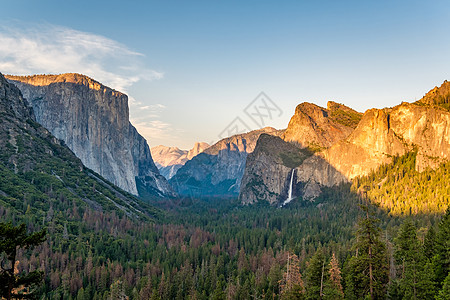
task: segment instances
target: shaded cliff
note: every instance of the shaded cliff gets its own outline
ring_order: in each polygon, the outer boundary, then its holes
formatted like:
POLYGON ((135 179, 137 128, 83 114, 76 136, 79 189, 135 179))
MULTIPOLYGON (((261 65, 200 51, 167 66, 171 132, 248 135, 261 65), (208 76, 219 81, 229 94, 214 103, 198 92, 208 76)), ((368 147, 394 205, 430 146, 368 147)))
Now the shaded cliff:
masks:
POLYGON ((286 199, 291 175, 292 169, 298 167, 308 157, 312 155, 308 150, 301 149, 296 145, 284 141, 279 137, 262 133, 257 141, 254 151, 248 155, 245 169, 241 184, 239 198, 241 202, 246 204, 264 200, 272 204, 276 203, 281 199, 286 199))
POLYGON ((33 108, 36 116, 36 120, 67 145, 84 164, 116 185, 133 194, 141 194, 159 196, 170 196, 174 195, 171 188, 163 176, 161 176, 152 159, 149 147, 146 141, 129 122, 128 98, 125 94, 111 89, 84 75, 70 73, 59 75, 5 76, 10 81, 17 85, 33 108))
POLYGON ((172 178, 176 173, 186 162, 205 150, 211 145, 203 142, 197 142, 192 149, 188 150, 182 150, 176 147, 169 147, 161 145, 157 146, 151 148, 152 157, 155 163, 161 174, 167 179, 172 178))
POLYGON ((237 196, 239 193, 241 181, 244 171, 247 155, 254 150, 259 136, 263 133, 275 135, 281 135, 283 132, 269 127, 261 129, 223 139, 188 161, 177 171, 176 175, 171 178, 170 182, 174 188, 180 195, 197 197, 208 196, 215 196, 219 197, 228 196, 237 196))

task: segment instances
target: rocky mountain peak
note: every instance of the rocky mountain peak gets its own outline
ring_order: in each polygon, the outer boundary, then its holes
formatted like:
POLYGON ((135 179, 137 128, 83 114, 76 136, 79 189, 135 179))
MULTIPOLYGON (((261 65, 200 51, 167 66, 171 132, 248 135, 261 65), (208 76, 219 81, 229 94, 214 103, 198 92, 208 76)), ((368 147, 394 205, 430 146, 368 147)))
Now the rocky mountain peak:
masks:
MULTIPOLYGON (((415 150, 415 169, 420 172, 428 168, 435 168, 450 158, 450 116, 449 107, 450 83, 445 81, 442 85, 431 90, 417 103, 402 103, 392 108, 378 109, 369 109, 363 114, 336 102, 329 102, 326 109, 307 103, 298 105, 284 136, 284 140, 305 147, 311 141, 327 147, 320 149, 304 159, 300 165, 286 165, 267 153, 276 153, 275 148, 283 149, 281 141, 270 151, 260 151, 259 147, 248 159, 240 198, 243 203, 251 203, 262 198, 272 203, 282 200, 286 197, 287 182, 293 175, 294 194, 305 199, 315 199, 323 186, 331 187, 349 181, 359 176, 365 176, 382 165, 391 163, 394 156, 401 156, 415 150), (336 132, 341 134, 334 137, 330 136, 336 132)), ((260 145, 270 145, 263 136, 260 145)), ((289 156, 287 150, 281 150, 280 156, 289 156)), ((273 139, 271 143, 277 143, 273 139)))
POLYGON ((327 109, 329 112, 329 117, 335 122, 348 127, 352 128, 356 128, 363 114, 358 112, 351 108, 346 106, 343 104, 331 101, 328 101, 327 105, 327 109))
POLYGON ((156 165, 163 176, 168 179, 172 178, 176 173, 178 169, 182 167, 186 162, 205 150, 209 147, 209 144, 202 142, 196 142, 193 148, 188 151, 180 149, 177 147, 169 147, 161 145, 157 146, 151 148, 151 153, 156 165))
POLYGON ((246 133, 234 135, 230 137, 224 138, 205 150, 204 153, 212 155, 217 155, 220 151, 224 150, 242 152, 249 153, 253 152, 254 148, 259 137, 263 133, 275 135, 279 135, 280 131, 274 128, 270 127, 265 127, 260 129, 254 130, 246 133))
POLYGON ((304 148, 308 147, 316 149, 327 148, 339 141, 345 139, 353 130, 361 118, 361 114, 343 105, 333 102, 329 102, 328 109, 323 108, 311 103, 305 102, 300 104, 296 107, 294 116, 291 119, 283 137, 286 142, 293 142, 304 148))
POLYGON ((188 160, 192 159, 194 157, 205 150, 211 146, 207 143, 203 142, 196 142, 193 148, 189 150, 186 156, 188 160))
POLYGON ((424 97, 418 101, 417 102, 418 104, 422 104, 442 107, 443 108, 447 110, 450 110, 450 83, 446 79, 440 87, 435 87, 427 93, 426 93, 424 97))
POLYGON ((236 196, 239 192, 241 181, 244 171, 247 155, 253 152, 260 135, 264 133, 279 136, 284 132, 271 127, 267 127, 246 133, 236 135, 223 139, 219 141, 188 161, 177 171, 176 175, 169 180, 180 195, 187 196, 217 196, 221 197, 226 196, 236 196))

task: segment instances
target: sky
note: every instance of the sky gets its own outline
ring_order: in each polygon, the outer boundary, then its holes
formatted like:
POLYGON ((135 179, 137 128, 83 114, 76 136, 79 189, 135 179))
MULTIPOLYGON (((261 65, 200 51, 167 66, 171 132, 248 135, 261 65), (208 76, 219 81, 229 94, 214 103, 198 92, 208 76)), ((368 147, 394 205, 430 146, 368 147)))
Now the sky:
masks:
POLYGON ((286 128, 298 104, 308 101, 324 107, 329 99, 344 104, 362 112, 370 108, 392 107, 404 101, 414 102, 435 86, 450 78, 450 6, 447 1, 286 1, 249 0, 245 1, 70 1, 0 0, 0 73, 22 75, 79 72, 129 95, 130 120, 152 146, 163 145, 189 149, 198 141, 212 143, 230 134, 271 126, 280 129, 286 128))

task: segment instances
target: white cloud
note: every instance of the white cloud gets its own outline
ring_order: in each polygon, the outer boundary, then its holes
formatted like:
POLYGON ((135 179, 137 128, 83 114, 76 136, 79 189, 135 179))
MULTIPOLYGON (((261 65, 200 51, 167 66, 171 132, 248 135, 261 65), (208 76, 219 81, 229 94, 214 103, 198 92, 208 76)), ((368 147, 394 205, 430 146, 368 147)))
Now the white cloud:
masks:
MULTIPOLYGON (((40 74, 57 74, 71 72, 84 74, 110 87, 128 94, 128 88, 140 80, 153 80, 162 78, 164 74, 144 67, 144 55, 130 49, 126 46, 116 41, 100 35, 79 31, 64 27, 47 24, 41 25, 20 23, 7 26, 0 26, 0 72, 7 74, 23 75, 40 74)), ((162 139, 168 139, 177 132, 172 125, 161 120, 161 114, 166 107, 162 104, 156 104, 140 99, 138 100, 129 95, 130 114, 132 112, 131 121, 137 129, 147 140, 162 139)))
POLYGON ((129 121, 135 126, 139 133, 143 135, 145 138, 149 138, 151 141, 157 139, 159 140, 166 139, 173 137, 175 131, 172 127, 172 125, 163 121, 159 120, 149 120, 146 118, 143 117, 139 118, 133 118, 129 121))
POLYGON ((166 108, 166 106, 162 104, 154 104, 150 105, 143 106, 139 109, 148 110, 157 111, 161 111, 166 108))
POLYGON ((20 25, 12 27, 0 26, 0 72, 7 74, 25 75, 46 73, 55 74, 70 72, 75 72, 87 75, 117 90, 124 92, 134 83, 140 80, 150 80, 162 78, 162 73, 142 67, 143 54, 139 53, 116 41, 100 35, 79 31, 64 27, 51 25, 37 25, 29 26, 25 27, 20 25))

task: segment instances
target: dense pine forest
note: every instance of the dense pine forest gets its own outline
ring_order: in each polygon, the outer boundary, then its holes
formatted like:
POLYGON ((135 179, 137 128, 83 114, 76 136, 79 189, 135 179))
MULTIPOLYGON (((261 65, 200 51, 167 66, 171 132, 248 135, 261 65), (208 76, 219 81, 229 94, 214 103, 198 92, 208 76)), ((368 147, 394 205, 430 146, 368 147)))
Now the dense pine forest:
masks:
MULTIPOLYGON (((395 158, 392 165, 384 166, 367 177, 356 180, 353 186, 345 185, 327 190, 313 202, 296 199, 288 207, 278 208, 263 203, 244 207, 232 199, 179 199, 168 201, 156 201, 145 207, 152 212, 151 218, 118 212, 113 209, 96 209, 65 193, 60 187, 65 180, 32 172, 15 173, 2 166, 2 174, 8 181, 2 180, 0 200, 0 219, 15 224, 25 223, 30 233, 47 227, 48 232, 46 241, 32 251, 20 251, 18 257, 18 272, 44 271, 44 279, 37 291, 41 299, 175 299, 361 299, 448 299, 450 287, 450 210, 443 214, 444 200, 437 211, 425 201, 415 211, 416 203, 404 201, 401 194, 391 195, 388 191, 403 191, 400 186, 417 183, 417 199, 427 199, 427 186, 423 183, 422 176, 429 178, 428 182, 448 180, 447 163, 434 171, 418 173, 411 167, 415 154, 395 158), (19 182, 30 188, 17 190, 13 182, 19 182), (376 184, 379 178, 386 178, 381 185, 376 184)), ((85 186, 84 194, 98 190, 108 193, 108 189, 85 176, 86 184, 74 184, 74 188, 85 186)), ((443 189, 439 191, 440 199, 447 200, 449 194, 443 189)), ((70 171, 63 175, 70 178, 70 171)))

